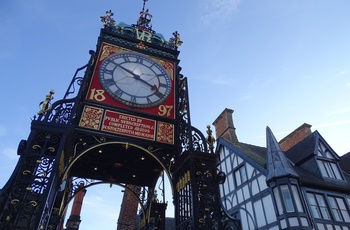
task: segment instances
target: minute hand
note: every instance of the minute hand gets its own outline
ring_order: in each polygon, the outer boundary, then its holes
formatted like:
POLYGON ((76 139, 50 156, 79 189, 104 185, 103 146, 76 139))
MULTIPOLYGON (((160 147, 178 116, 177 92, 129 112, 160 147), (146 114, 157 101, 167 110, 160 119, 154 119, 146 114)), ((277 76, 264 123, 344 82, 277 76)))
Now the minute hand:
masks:
POLYGON ((132 71, 120 65, 118 66, 126 72, 132 75, 133 78, 142 82, 147 85, 153 90, 157 90, 157 89, 156 85, 152 85, 148 82, 143 79, 138 75, 136 74, 132 71))

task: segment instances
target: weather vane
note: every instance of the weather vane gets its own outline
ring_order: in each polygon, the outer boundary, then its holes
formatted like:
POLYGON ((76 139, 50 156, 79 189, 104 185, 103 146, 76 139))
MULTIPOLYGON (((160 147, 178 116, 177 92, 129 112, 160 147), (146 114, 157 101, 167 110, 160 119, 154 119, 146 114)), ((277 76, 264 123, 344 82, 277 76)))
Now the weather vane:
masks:
POLYGON ((132 26, 139 28, 137 29, 142 30, 149 32, 154 33, 156 32, 152 30, 152 27, 151 20, 153 16, 150 14, 148 9, 145 10, 145 5, 148 0, 143 0, 143 7, 139 17, 137 21, 137 24, 132 26))

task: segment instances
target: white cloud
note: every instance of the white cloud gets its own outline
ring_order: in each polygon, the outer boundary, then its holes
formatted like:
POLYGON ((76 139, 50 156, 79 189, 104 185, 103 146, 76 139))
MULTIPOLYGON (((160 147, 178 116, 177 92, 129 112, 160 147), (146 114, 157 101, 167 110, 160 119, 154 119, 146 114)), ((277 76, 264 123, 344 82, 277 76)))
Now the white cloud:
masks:
POLYGON ((345 86, 347 89, 350 89, 350 83, 346 83, 345 86))
POLYGON ((219 21, 226 20, 231 17, 240 4, 241 0, 203 0, 205 1, 201 1, 202 7, 202 12, 201 19, 203 23, 208 24, 216 23, 219 21))
POLYGON ((313 126, 313 128, 318 129, 316 128, 326 127, 338 125, 350 124, 350 120, 344 120, 340 121, 332 122, 320 124, 313 126))
POLYGON ((345 75, 349 73, 350 73, 350 70, 345 70, 341 71, 337 74, 340 76, 345 75))

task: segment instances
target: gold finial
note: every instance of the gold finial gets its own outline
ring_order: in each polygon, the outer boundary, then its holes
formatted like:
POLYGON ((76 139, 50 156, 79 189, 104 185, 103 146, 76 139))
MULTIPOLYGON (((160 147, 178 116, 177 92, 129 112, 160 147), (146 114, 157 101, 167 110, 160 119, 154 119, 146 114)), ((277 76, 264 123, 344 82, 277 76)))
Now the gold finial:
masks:
POLYGON ((206 138, 206 141, 209 147, 210 151, 210 153, 214 153, 214 144, 216 140, 215 139, 212 135, 212 131, 210 125, 207 125, 207 131, 206 131, 208 135, 206 138))
POLYGON ((49 94, 47 94, 45 100, 39 103, 40 112, 39 110, 38 115, 45 115, 50 109, 51 111, 52 106, 51 105, 51 100, 55 97, 51 96, 56 92, 54 90, 50 90, 49 94))
POLYGON ((104 26, 107 27, 115 25, 115 20, 111 17, 115 14, 110 10, 108 11, 106 11, 106 15, 104 16, 100 16, 100 21, 103 22, 104 26))
POLYGON ((173 32, 173 36, 174 37, 170 38, 170 43, 174 44, 176 48, 182 45, 183 43, 183 41, 181 41, 180 34, 179 35, 178 31, 174 31, 176 32, 173 32))

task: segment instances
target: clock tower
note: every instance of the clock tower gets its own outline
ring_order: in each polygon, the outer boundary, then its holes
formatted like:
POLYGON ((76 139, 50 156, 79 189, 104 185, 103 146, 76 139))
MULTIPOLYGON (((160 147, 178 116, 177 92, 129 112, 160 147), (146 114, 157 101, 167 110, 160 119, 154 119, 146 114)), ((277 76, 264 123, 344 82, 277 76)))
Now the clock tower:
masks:
MULTIPOLYGON (((0 229, 23 229, 27 230, 48 229, 61 229, 67 206, 78 193, 91 186, 105 183, 118 185, 131 192, 137 201, 140 208, 140 229, 164 229, 165 206, 158 203, 155 198, 157 181, 164 180, 165 173, 170 181, 175 209, 176 229, 230 229, 231 224, 222 214, 219 201, 217 184, 223 181, 224 176, 216 171, 217 162, 212 145, 214 141, 209 128, 207 138, 198 130, 191 125, 187 78, 181 74, 178 57, 179 53, 178 48, 182 43, 178 32, 174 32, 172 37, 168 40, 152 29, 151 22, 152 16, 145 8, 145 0, 142 10, 136 24, 116 23, 110 10, 100 18, 103 23, 95 51, 90 51, 91 57, 86 65, 78 69, 71 82, 64 97, 56 102, 52 102, 54 91, 50 91, 45 100, 40 104, 41 109, 31 122, 31 132, 27 140, 21 140, 18 149, 19 161, 10 179, 0 193, 0 229)), ((74 226, 79 227, 79 221, 74 226)))

